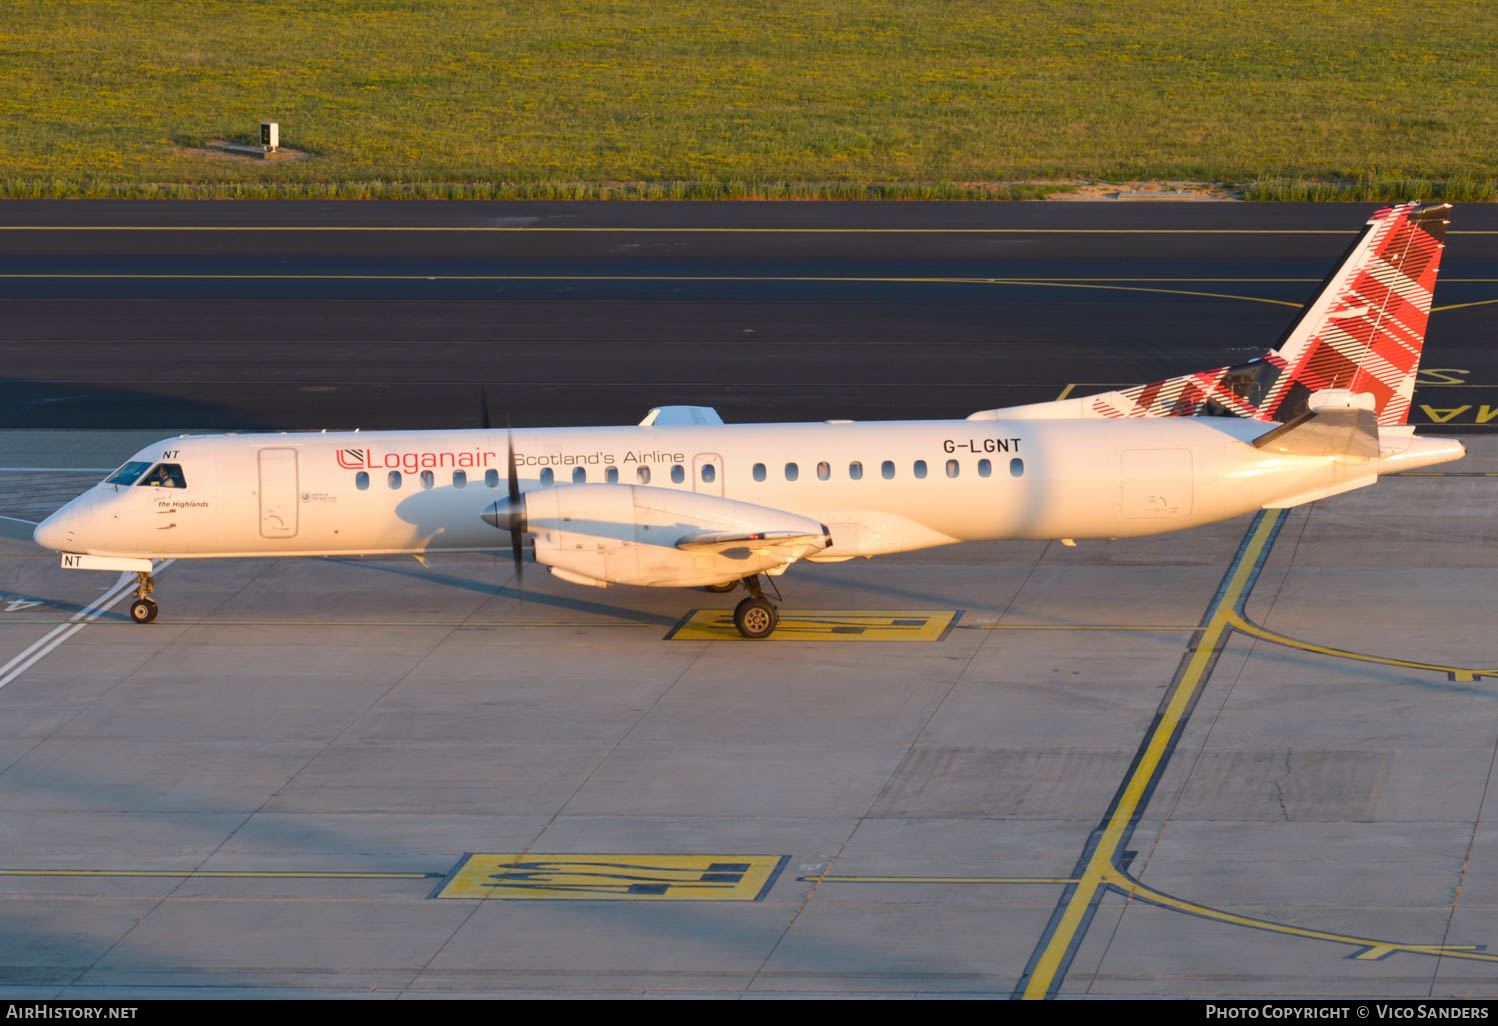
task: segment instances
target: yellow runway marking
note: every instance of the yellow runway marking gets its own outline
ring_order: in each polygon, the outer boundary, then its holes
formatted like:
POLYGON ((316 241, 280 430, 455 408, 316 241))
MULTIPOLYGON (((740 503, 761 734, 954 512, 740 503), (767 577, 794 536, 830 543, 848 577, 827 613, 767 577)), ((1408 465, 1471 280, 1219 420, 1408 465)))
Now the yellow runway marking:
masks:
MULTIPOLYGON (((786 227, 655 227, 501 226, 371 226, 261 225, 247 226, 93 225, 0 225, 0 231, 156 232, 336 232, 527 233, 581 234, 598 233, 687 234, 826 234, 951 235, 1024 234, 1215 235, 1354 235, 1358 232, 1343 229, 1329 230, 1307 229, 1099 229, 1077 228, 825 228, 786 227)), ((1446 234, 1498 234, 1480 231, 1450 232, 1446 234)))
MULTIPOLYGON (((1264 229, 1184 228, 1129 229, 1117 228, 894 228, 842 227, 820 228, 798 227, 673 227, 497 225, 448 226, 273 225, 0 225, 0 231, 73 232, 246 232, 429 233, 674 234, 913 235, 1251 235, 1282 236, 1357 235, 1357 231, 1345 229, 1264 229)), ((1496 235, 1498 230, 1459 230, 1448 230, 1447 235, 1496 235)))
POLYGON ((1301 303, 1259 297, 1187 290, 1104 284, 1090 284, 1074 281, 1002 278, 946 277, 773 276, 653 275, 459 275, 289 274, 170 274, 134 273, 3 273, 0 280, 255 281, 415 281, 438 282, 488 281, 501 282, 648 282, 872 284, 939 284, 1018 285, 1042 287, 1091 289, 1191 296, 1256 302, 1300 308, 1301 303))
POLYGON ((521 900, 550 899, 623 900, 758 901, 768 892, 789 857, 772 855, 564 854, 511 853, 507 854, 469 854, 433 897, 446 899, 521 900))
POLYGON ((1485 300, 1437 307, 1432 307, 1431 312, 1436 312, 1488 305, 1498 303, 1498 299, 1485 300))
MULTIPOLYGON (((839 641, 932 642, 941 640, 961 616, 961 610, 905 610, 883 611, 857 610, 779 610, 779 624, 770 636, 760 641, 839 641)), ((693 610, 666 636, 670 640, 723 640, 748 641, 734 627, 732 610, 693 610)))
MULTIPOLYGON (((123 280, 146 281, 244 281, 503 282, 654 282, 868 284, 951 284, 1000 285, 1091 289, 1202 297, 1280 305, 1300 309, 1303 303, 1256 296, 1122 284, 1128 282, 1235 283, 1241 284, 1302 282, 1310 279, 1256 278, 1004 278, 895 276, 887 277, 839 276, 608 275, 298 274, 183 274, 98 272, 92 273, 0 273, 0 280, 123 280)), ((1498 299, 1432 307, 1434 312, 1498 303, 1498 299)), ((1451 279, 1455 282, 1479 283, 1490 279, 1451 279)))

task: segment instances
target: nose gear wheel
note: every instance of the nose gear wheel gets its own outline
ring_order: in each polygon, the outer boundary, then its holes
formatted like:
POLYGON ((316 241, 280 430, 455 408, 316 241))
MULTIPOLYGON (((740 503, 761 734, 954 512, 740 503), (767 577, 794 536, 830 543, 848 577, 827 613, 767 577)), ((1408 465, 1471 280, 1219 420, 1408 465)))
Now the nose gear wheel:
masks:
POLYGON ((154 582, 150 573, 143 571, 138 571, 138 584, 130 610, 131 617, 136 623, 145 624, 153 622, 157 617, 159 610, 158 604, 149 596, 154 589, 154 582))

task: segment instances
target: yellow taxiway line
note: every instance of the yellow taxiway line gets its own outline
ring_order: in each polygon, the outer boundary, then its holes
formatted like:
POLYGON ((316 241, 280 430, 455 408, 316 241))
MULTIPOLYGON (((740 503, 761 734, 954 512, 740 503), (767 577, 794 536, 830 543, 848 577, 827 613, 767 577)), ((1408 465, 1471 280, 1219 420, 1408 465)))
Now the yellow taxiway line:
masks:
POLYGON ((1138 817, 1178 733, 1232 628, 1227 616, 1256 577, 1285 514, 1281 509, 1261 512, 1236 555, 1222 587, 1216 595, 1184 666, 1104 823, 1080 873, 1033 964, 1026 969, 1022 996, 1028 1000, 1051 997, 1081 937, 1081 931, 1102 891, 1113 885, 1122 872, 1115 868, 1125 842, 1138 817))
POLYGON ((1227 622, 1235 629, 1245 634, 1274 644, 1337 658, 1446 673, 1453 680, 1471 682, 1483 677, 1498 677, 1498 668, 1475 668, 1431 663, 1372 655, 1296 639, 1268 629, 1249 619, 1241 609, 1232 609, 1227 614, 1227 622))
POLYGON ((1080 879, 1068 877, 961 877, 939 876, 814 875, 797 878, 802 881, 818 883, 871 883, 979 885, 990 884, 1019 885, 1062 885, 1078 883, 1080 879))

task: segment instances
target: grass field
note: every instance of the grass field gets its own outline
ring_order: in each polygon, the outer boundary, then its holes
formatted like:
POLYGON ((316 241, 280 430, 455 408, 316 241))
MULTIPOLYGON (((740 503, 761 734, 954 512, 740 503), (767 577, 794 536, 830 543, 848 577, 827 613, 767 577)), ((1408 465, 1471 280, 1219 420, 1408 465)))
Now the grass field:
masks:
POLYGON ((570 0, 523 4, 489 0, 5 0, 0 8, 0 196, 623 197, 1028 197, 1070 181, 1188 180, 1239 183, 1251 198, 1493 198, 1498 177, 1498 5, 1488 0, 1432 0, 1411 6, 1326 0, 963 3, 934 0, 796 0, 707 4, 677 0, 570 0), (306 151, 308 160, 264 162, 204 154, 208 139, 255 141, 260 119, 279 120, 283 145, 306 151))

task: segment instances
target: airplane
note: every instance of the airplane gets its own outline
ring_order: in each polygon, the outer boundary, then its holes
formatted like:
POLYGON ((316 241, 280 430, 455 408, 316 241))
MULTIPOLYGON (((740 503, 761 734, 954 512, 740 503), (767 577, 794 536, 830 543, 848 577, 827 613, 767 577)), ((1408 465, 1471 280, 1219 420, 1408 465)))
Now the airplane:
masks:
POLYGON ((377 555, 510 550, 520 574, 524 547, 557 578, 575 584, 747 590, 733 617, 742 636, 763 639, 775 630, 779 614, 761 585, 798 562, 833 562, 976 540, 1122 538, 1182 530, 1262 509, 1291 507, 1370 485, 1380 476, 1459 459, 1466 448, 1455 439, 1416 436, 1407 421, 1451 207, 1408 203, 1379 209, 1274 350, 1247 362, 1116 391, 975 413, 963 420, 726 424, 711 407, 659 406, 636 426, 182 436, 152 444, 34 528, 38 544, 61 553, 64 568, 137 572, 131 617, 142 625, 157 619, 152 560, 377 555))

